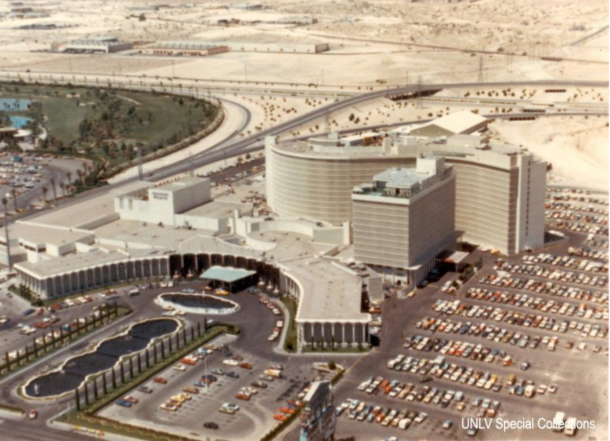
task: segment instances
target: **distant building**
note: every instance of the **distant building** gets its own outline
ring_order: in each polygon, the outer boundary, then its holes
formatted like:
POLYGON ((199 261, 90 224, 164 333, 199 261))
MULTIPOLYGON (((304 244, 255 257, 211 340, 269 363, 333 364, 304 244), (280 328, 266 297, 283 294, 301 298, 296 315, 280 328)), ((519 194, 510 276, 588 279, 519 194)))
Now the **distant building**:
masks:
POLYGON ((76 40, 65 43, 53 43, 51 47, 52 51, 75 53, 113 53, 133 49, 133 43, 120 41, 114 37, 101 37, 99 38, 95 38, 76 40))
POLYGON ((228 52, 229 48, 225 45, 221 43, 211 43, 203 41, 193 40, 177 40, 175 41, 167 41, 155 43, 141 49, 142 53, 151 55, 174 56, 209 56, 228 52))
POLYGON ((265 9, 263 5, 259 3, 239 3, 230 6, 231 8, 243 10, 260 10, 265 9))
POLYGON ((311 53, 309 54, 325 52, 329 50, 329 43, 270 43, 248 42, 228 42, 224 41, 218 43, 226 46, 233 52, 247 52, 270 53, 311 53))
POLYGON ((17 135, 18 131, 18 129, 13 127, 0 127, 0 141, 6 140, 8 139, 12 139, 17 135))
POLYGON ((486 118, 469 111, 461 111, 447 115, 424 124, 409 131, 409 136, 419 136, 431 138, 435 137, 459 135, 460 134, 470 134, 485 128, 490 120, 486 118))
POLYGON ((300 415, 301 425, 301 429, 299 441, 325 441, 332 440, 336 426, 336 421, 335 408, 333 403, 332 384, 328 381, 318 381, 313 382, 307 394, 303 399, 304 407, 300 415))
POLYGON ((374 176, 373 182, 355 187, 352 193, 353 213, 353 238, 356 260, 371 265, 405 270, 408 283, 419 283, 436 264, 435 257, 445 249, 452 248, 455 241, 455 196, 456 176, 451 166, 445 166, 444 158, 431 156, 424 158, 417 158, 416 168, 392 168, 374 176))

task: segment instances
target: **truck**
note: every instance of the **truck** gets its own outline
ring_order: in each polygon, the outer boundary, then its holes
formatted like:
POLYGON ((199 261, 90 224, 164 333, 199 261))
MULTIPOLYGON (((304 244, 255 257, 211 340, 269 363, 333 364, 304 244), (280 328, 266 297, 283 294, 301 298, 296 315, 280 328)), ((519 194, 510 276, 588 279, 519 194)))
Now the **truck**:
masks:
POLYGON ((571 418, 568 418, 565 424, 565 430, 564 432, 566 436, 575 436, 577 428, 576 427, 577 420, 573 417, 569 417, 571 418))
POLYGON ((552 429, 553 431, 558 433, 563 431, 565 422, 565 413, 563 412, 557 412, 554 417, 553 420, 553 424, 552 429))
POLYGON ((140 292, 139 289, 135 288, 136 289, 133 289, 129 291, 129 295, 130 297, 137 296, 141 293, 140 292))

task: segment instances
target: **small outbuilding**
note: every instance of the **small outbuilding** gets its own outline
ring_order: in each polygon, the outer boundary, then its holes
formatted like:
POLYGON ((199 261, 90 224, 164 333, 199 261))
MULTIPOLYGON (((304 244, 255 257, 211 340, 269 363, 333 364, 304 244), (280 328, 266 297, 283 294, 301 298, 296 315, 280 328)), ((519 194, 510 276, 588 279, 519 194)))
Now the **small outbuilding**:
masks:
POLYGON ((484 117, 469 111, 460 111, 442 117, 429 122, 413 129, 409 133, 409 135, 433 138, 433 137, 450 136, 462 134, 471 134, 486 128, 489 121, 484 117))

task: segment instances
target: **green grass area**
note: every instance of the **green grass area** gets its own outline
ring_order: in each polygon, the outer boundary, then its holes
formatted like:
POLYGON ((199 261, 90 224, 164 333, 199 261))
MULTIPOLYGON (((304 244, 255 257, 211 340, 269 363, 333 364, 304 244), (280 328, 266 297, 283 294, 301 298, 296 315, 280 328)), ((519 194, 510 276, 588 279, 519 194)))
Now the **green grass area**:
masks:
POLYGON ((296 352, 297 348, 297 330, 295 318, 296 317, 297 303, 293 298, 285 296, 281 300, 289 312, 289 316, 286 324, 287 328, 287 332, 286 337, 284 343, 284 349, 289 352, 296 352))
POLYGON ((40 149, 82 153, 102 158, 109 169, 136 159, 138 146, 142 147, 142 156, 161 154, 168 147, 204 131, 218 122, 219 107, 205 100, 163 94, 102 88, 19 84, 15 83, 0 83, 0 95, 2 99, 27 99, 33 103, 28 110, 9 113, 13 115, 29 117, 47 130, 49 136, 47 141, 40 143, 40 149))
POLYGON ((73 410, 58 417, 56 421, 97 431, 106 432, 137 439, 148 440, 159 440, 176 441, 190 439, 171 434, 131 425, 111 420, 95 415, 98 411, 129 391, 137 387, 164 369, 175 363, 180 359, 223 333, 238 334, 240 329, 233 325, 213 324, 205 333, 183 348, 177 351, 159 363, 138 375, 85 409, 80 411, 73 410))

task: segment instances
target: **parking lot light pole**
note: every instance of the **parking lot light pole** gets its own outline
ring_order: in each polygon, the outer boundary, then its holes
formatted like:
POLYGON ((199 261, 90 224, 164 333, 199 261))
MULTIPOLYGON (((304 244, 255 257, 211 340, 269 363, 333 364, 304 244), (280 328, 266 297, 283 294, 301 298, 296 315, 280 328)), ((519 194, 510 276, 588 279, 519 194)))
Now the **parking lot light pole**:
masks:
POLYGON ((5 242, 7 257, 7 264, 9 271, 12 271, 12 261, 11 256, 9 239, 8 220, 8 216, 7 207, 8 201, 6 198, 2 198, 2 203, 4 207, 4 222, 5 238, 5 242))

